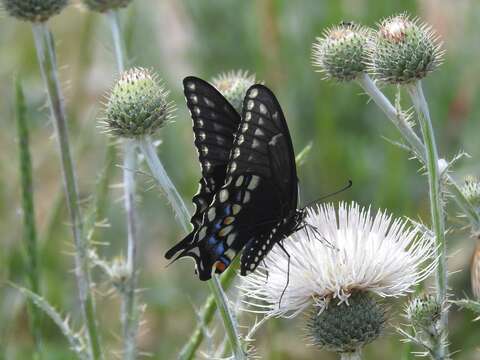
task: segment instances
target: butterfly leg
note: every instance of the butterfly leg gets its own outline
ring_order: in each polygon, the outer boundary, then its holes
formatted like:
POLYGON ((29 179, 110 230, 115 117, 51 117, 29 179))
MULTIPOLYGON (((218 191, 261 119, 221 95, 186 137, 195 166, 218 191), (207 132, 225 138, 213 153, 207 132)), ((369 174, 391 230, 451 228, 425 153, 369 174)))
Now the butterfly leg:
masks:
POLYGON ((287 267, 287 279, 286 284, 283 290, 279 300, 279 309, 281 306, 281 302, 285 293, 287 288, 288 288, 289 283, 290 267, 290 255, 287 251, 283 245, 283 240, 277 244, 279 245, 279 246, 282 250, 287 256, 288 260, 287 267))
POLYGON ((268 273, 267 264, 264 259, 263 261, 262 259, 262 264, 265 268, 265 270, 267 274, 266 274, 267 276, 265 280, 265 284, 268 283, 268 273))

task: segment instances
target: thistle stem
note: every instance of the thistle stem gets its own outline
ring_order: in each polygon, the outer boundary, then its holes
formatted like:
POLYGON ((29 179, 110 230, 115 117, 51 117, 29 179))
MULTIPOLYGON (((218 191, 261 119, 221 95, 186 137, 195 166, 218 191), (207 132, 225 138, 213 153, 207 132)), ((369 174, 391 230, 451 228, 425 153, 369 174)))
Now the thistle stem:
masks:
MULTIPOLYGON (((403 114, 399 113, 388 99, 379 89, 367 74, 363 74, 357 81, 362 88, 374 101, 377 105, 385 114, 390 121, 395 125, 409 145, 421 163, 426 165, 427 159, 425 146, 420 139, 407 122, 403 114)), ((480 216, 470 202, 466 199, 461 191, 459 186, 449 174, 446 174, 445 177, 451 193, 457 205, 469 219, 474 229, 480 229, 480 216)))
POLYGON ((117 63, 117 67, 120 74, 125 70, 125 59, 126 57, 120 28, 119 15, 118 10, 108 10, 107 15, 111 29, 116 61, 117 63))
POLYGON ((123 175, 124 197, 124 204, 126 213, 127 231, 127 258, 126 263, 129 273, 129 277, 126 283, 125 289, 122 295, 122 316, 124 343, 123 359, 135 359, 136 355, 136 340, 138 328, 138 317, 135 298, 137 281, 137 249, 138 241, 136 231, 135 192, 136 147, 134 140, 126 140, 124 144, 124 162, 123 175))
MULTIPOLYGON (((177 216, 185 232, 188 232, 190 227, 189 223, 190 219, 190 215, 183 201, 175 187, 168 176, 163 166, 149 137, 145 137, 136 141, 145 157, 147 163, 153 176, 165 193, 177 216)), ((231 313, 226 296, 216 275, 214 274, 208 283, 209 287, 220 313, 224 326, 229 338, 236 359, 245 359, 245 355, 241 347, 239 335, 236 322, 231 313)), ((181 356, 193 356, 203 337, 195 331, 195 340, 190 341, 188 346, 182 350, 181 356)), ((205 314, 207 318, 212 316, 207 313, 214 310, 212 306, 208 306, 208 299, 205 314)), ((232 269, 232 279, 235 273, 232 269)))
MULTIPOLYGON (((138 311, 136 301, 137 273, 137 254, 138 240, 136 230, 136 225, 137 219, 135 205, 135 173, 137 168, 136 153, 137 146, 134 140, 125 140, 124 145, 124 163, 123 170, 124 204, 126 213, 127 231, 127 268, 129 272, 129 277, 126 283, 125 289, 122 294, 122 316, 121 316, 123 328, 123 359, 128 360, 135 359, 137 352, 136 340, 138 331, 138 311)), ((125 69, 125 54, 120 26, 118 10, 108 10, 107 15, 111 30, 117 68, 120 75, 125 69)))
MULTIPOLYGON (((19 80, 15 80, 15 100, 17 124, 21 182, 24 231, 23 237, 25 242, 27 257, 27 274, 31 291, 36 294, 40 295, 40 270, 39 263, 37 234, 35 220, 35 214, 33 192, 32 169, 31 157, 29 141, 29 129, 27 124, 25 99, 22 87, 19 80)), ((30 303, 30 326, 35 341, 37 354, 41 357, 41 313, 38 308, 30 303)))
POLYGON ((361 350, 357 350, 353 352, 346 352, 340 353, 340 359, 343 360, 361 360, 362 358, 361 354, 361 350))
POLYGON ((160 187, 164 192, 176 215, 177 219, 185 232, 189 231, 190 227, 189 223, 190 215, 181 197, 169 177, 157 155, 155 148, 150 137, 146 137, 138 140, 138 144, 145 157, 147 163, 153 176, 158 183, 160 187))
POLYGON ((228 300, 223 290, 216 274, 212 270, 212 275, 211 279, 208 283, 210 290, 214 297, 218 307, 220 315, 223 321, 226 332, 228 338, 234 354, 234 358, 237 360, 246 360, 246 355, 242 347, 241 341, 241 337, 238 331, 238 327, 235 318, 231 312, 228 304, 228 300))
MULTIPOLYGON (((448 308, 445 307, 447 301, 448 277, 446 261, 445 215, 443 210, 441 188, 441 178, 438 163, 439 158, 434 135, 433 127, 429 112, 428 105, 424 96, 420 80, 415 83, 407 87, 418 116, 421 129, 426 147, 426 167, 428 175, 431 213, 433 229, 435 236, 437 247, 438 263, 436 277, 437 299, 442 306, 442 317, 440 323, 440 327, 439 336, 446 336, 448 317, 448 308)), ((442 341, 436 341, 436 359, 444 359, 446 351, 446 344, 442 341)))
POLYGON ((62 173, 68 209, 73 233, 75 249, 75 272, 83 318, 86 328, 90 355, 92 359, 103 359, 102 350, 97 329, 95 305, 92 293, 88 252, 88 244, 83 232, 83 227, 79 204, 79 199, 73 161, 71 154, 64 106, 59 83, 53 39, 51 34, 44 23, 34 23, 32 27, 38 59, 42 75, 48 95, 50 109, 53 118, 54 128, 61 158, 62 173))
MULTIPOLYGON (((204 339, 204 334, 203 327, 210 323, 217 308, 216 298, 211 294, 205 302, 202 308, 203 309, 201 313, 200 318, 193 333, 190 337, 189 340, 182 349, 178 357, 181 360, 190 360, 194 359, 195 354, 204 339)), ((240 257, 236 257, 232 263, 222 275, 220 278, 220 282, 223 289, 228 289, 232 283, 239 265, 240 257)))

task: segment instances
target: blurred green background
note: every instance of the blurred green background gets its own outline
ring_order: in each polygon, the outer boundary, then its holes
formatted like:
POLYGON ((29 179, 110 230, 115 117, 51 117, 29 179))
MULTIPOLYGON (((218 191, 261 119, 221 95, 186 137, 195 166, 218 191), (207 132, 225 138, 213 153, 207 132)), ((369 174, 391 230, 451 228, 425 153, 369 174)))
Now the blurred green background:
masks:
MULTIPOLYGON (((446 51, 445 64, 425 81, 425 90, 430 104, 441 155, 451 159, 460 149, 473 156, 456 167, 459 181, 467 174, 480 175, 480 103, 477 99, 480 81, 480 4, 475 0, 382 0, 302 0, 219 1, 209 0, 134 0, 129 8, 121 12, 130 64, 155 69, 164 80, 178 108, 175 122, 159 132, 159 154, 174 182, 189 205, 200 174, 192 139, 191 122, 182 97, 181 81, 185 75, 194 75, 208 79, 222 72, 237 69, 250 70, 275 91, 286 114, 297 153, 310 141, 314 144, 305 164, 298 169, 303 204, 344 186, 348 178, 353 180, 353 188, 332 200, 353 200, 374 208, 386 208, 395 214, 429 221, 426 177, 418 173, 418 164, 382 138, 399 139, 395 129, 355 84, 338 85, 323 81, 311 67, 311 43, 326 27, 346 19, 372 26, 383 17, 406 11, 429 22, 442 37, 446 51)), ((78 304, 73 274, 72 241, 62 197, 59 163, 29 25, 4 16, 0 22, 0 359, 30 359, 33 349, 24 299, 5 282, 25 283, 25 271, 16 133, 13 106, 13 74, 21 75, 28 102, 34 169, 35 200, 41 245, 41 277, 43 293, 56 307, 71 314, 75 323, 79 324, 78 304)), ((55 36, 82 198, 87 203, 102 169, 107 139, 97 128, 97 119, 102 116, 102 101, 117 75, 106 17, 91 13, 75 3, 48 23, 55 36)), ((203 304, 208 288, 195 278, 191 262, 180 262, 168 268, 163 257, 164 251, 183 236, 165 200, 146 176, 140 176, 141 288, 146 307, 139 347, 156 359, 173 359, 190 334, 196 319, 194 308, 203 304)), ((296 320, 271 320, 257 335, 258 354, 265 359, 334 359, 333 355, 319 351, 305 344, 304 320, 301 316, 296 320)), ((457 208, 450 204, 449 262, 452 296, 470 295, 468 267, 474 244, 456 217, 457 208)), ((480 324, 472 322, 474 315, 453 310, 450 323, 452 351, 458 351, 456 359, 480 359, 480 324)), ((124 248, 125 230, 120 188, 113 186, 108 209, 109 227, 101 230, 99 252, 105 257, 115 257, 124 248)), ((110 294, 103 279, 96 275, 98 305, 104 338, 113 350, 119 350, 119 300, 110 294)), ((389 301, 392 317, 385 336, 365 349, 367 359, 400 359, 405 349, 393 327, 403 321, 399 313, 403 302, 389 301)), ((66 342, 53 324, 45 318, 43 337, 47 359, 73 359, 66 342)), ((241 316, 242 325, 252 324, 252 316, 241 316)), ((220 339, 224 329, 217 322, 215 332, 220 339)), ((120 183, 120 171, 117 167, 113 185, 120 183)), ((384 89, 391 95, 395 89, 384 89)))

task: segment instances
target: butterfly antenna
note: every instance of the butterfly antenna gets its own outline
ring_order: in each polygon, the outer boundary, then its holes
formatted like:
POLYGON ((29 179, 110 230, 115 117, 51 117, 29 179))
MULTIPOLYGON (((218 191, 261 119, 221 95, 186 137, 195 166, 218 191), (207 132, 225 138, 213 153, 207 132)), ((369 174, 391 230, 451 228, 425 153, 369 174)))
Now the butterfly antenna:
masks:
POLYGON ((348 184, 340 189, 334 192, 321 197, 307 204, 304 208, 309 207, 321 201, 336 195, 341 193, 347 190, 353 186, 353 184, 352 180, 348 180, 348 184))

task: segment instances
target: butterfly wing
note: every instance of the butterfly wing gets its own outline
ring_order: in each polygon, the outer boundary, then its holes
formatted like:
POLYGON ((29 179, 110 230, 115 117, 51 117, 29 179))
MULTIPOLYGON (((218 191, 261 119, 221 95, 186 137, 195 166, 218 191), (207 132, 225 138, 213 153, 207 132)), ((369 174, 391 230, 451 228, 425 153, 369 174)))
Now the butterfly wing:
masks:
MULTIPOLYGON (((195 259, 200 279, 205 281, 211 277, 212 266, 220 273, 228 266, 236 255, 248 244, 257 244, 257 239, 264 239, 252 259, 247 262, 242 259, 242 274, 246 273, 243 267, 247 266, 249 270, 253 270, 252 264, 257 265, 273 245, 266 236, 289 212, 291 208, 296 209, 297 201, 297 179, 292 144, 284 116, 276 98, 268 88, 257 84, 250 88, 245 99, 241 123, 236 134, 227 170, 225 183, 215 195, 203 218, 202 223, 190 247, 182 252, 178 257, 189 256, 195 259)), ((249 260, 252 255, 246 255, 249 260)))
MULTIPOLYGON (((272 175, 264 180, 273 191, 276 199, 275 203, 279 204, 280 210, 274 219, 278 221, 269 224, 266 228, 259 228, 245 246, 241 261, 241 274, 245 275, 255 270, 258 265, 273 247, 277 243, 293 232, 297 225, 298 182, 296 168, 294 150, 286 120, 279 103, 274 94, 264 86, 258 85, 249 91, 245 100, 244 116, 249 118, 248 111, 252 113, 251 117, 254 124, 272 123, 277 132, 268 140, 269 168, 272 175)), ((258 133, 259 129, 254 131, 258 133)))
POLYGON ((186 77, 183 82, 185 98, 192 117, 195 139, 194 143, 198 152, 202 173, 197 194, 192 199, 196 209, 191 219, 194 230, 165 254, 166 259, 171 259, 178 251, 183 250, 193 242, 195 233, 201 224, 204 213, 218 189, 224 184, 226 169, 234 139, 234 134, 238 127, 240 120, 240 116, 232 106, 214 87, 204 80, 194 77, 186 77))

